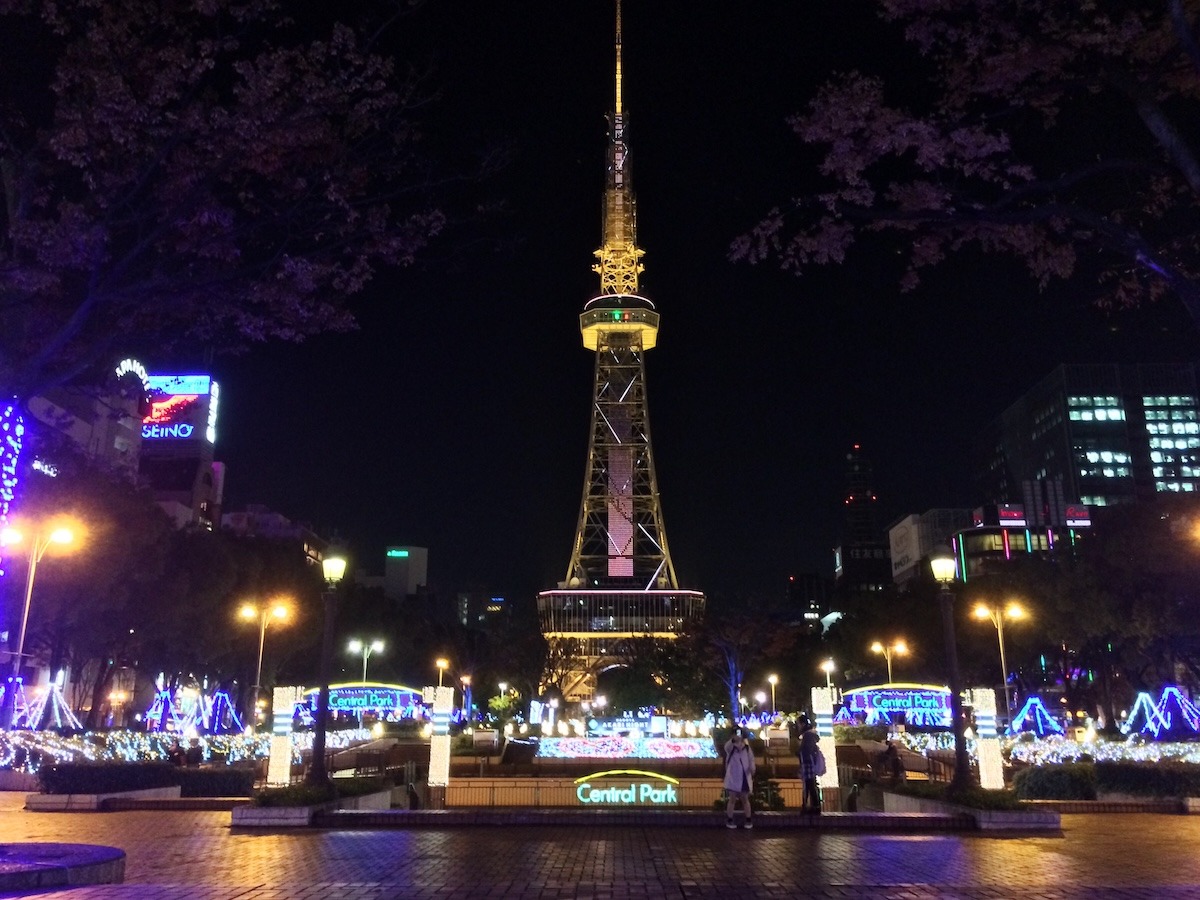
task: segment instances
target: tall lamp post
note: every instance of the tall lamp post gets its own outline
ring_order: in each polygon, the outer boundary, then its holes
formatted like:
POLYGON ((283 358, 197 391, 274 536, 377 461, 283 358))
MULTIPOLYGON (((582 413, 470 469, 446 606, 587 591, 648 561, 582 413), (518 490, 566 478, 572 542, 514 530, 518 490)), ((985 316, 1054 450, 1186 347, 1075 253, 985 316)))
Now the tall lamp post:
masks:
POLYGON ((961 791, 971 786, 970 765, 966 747, 961 696, 961 685, 957 653, 953 606, 955 600, 951 587, 956 575, 956 561, 954 555, 945 547, 936 549, 930 556, 930 565, 934 578, 940 585, 940 603, 948 670, 955 759, 953 776, 950 787, 951 791, 961 791))
POLYGON ((1003 610, 997 605, 991 605, 984 603, 978 603, 972 613, 977 618, 990 620, 997 630, 1000 658, 1002 669, 1002 687, 1004 694, 1006 718, 1011 719, 1013 709, 1013 705, 1010 701, 1010 694, 1008 686, 1008 669, 1006 660, 1004 636, 1004 619, 1008 618, 1015 621, 1025 617, 1025 611, 1020 605, 1011 601, 1003 610))
POLYGON ((888 684, 894 683, 892 661, 893 655, 904 655, 908 653, 908 649, 905 641, 898 640, 887 646, 878 641, 874 642, 870 648, 871 652, 883 655, 886 661, 888 676, 888 684))
POLYGON ((270 606, 264 606, 261 610, 252 604, 245 604, 240 611, 241 617, 248 620, 259 619, 259 625, 260 635, 255 680, 253 690, 253 700, 254 724, 257 729, 258 717, 258 705, 261 689, 261 674, 265 643, 265 636, 269 622, 273 618, 283 621, 287 618, 288 608, 282 604, 278 603, 270 606))
POLYGON ((449 660, 445 658, 437 658, 435 661, 435 665, 438 670, 439 675, 438 680, 438 685, 439 687, 443 686, 443 677, 445 672, 449 665, 449 660))
POLYGON ((383 652, 385 645, 383 641, 377 639, 370 642, 369 643, 358 639, 352 639, 348 644, 348 652, 356 654, 362 653, 362 681, 365 683, 367 679, 367 667, 370 656, 374 653, 383 652))
POLYGON ((773 716, 777 713, 776 694, 776 688, 780 678, 775 674, 770 674, 767 679, 771 690, 771 707, 773 716))
MULTIPOLYGON (((74 539, 74 533, 71 528, 62 525, 46 530, 34 530, 30 542, 22 611, 10 678, 5 688, 0 710, 0 728, 7 728, 14 724, 16 709, 16 693, 24 652, 24 644, 37 566, 50 546, 70 544, 74 539)), ((18 528, 9 527, 0 532, 0 545, 6 546, 19 543, 26 539, 26 534, 18 528)))
POLYGON ((825 674, 827 685, 827 689, 832 689, 832 683, 831 676, 836 667, 833 659, 829 658, 821 663, 820 668, 825 674))
POLYGON ((329 702, 330 662, 333 651, 333 635, 336 616, 336 590, 344 575, 347 563, 345 557, 333 553, 322 560, 325 589, 322 593, 324 616, 320 665, 320 682, 310 769, 308 775, 308 783, 316 785, 326 785, 329 780, 325 758, 326 736, 329 702))

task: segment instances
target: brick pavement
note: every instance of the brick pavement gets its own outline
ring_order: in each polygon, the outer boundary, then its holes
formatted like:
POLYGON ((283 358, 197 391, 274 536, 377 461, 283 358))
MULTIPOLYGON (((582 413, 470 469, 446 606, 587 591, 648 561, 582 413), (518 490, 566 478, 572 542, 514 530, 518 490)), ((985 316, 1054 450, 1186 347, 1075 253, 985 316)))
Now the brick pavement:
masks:
POLYGON ((1065 815, 1062 837, 995 838, 963 833, 921 835, 842 832, 591 826, 562 829, 523 826, 408 830, 311 830, 263 834, 230 832, 228 812, 29 813, 20 809, 20 795, 0 795, 0 833, 6 841, 66 841, 115 845, 127 851, 126 884, 53 891, 36 896, 57 900, 348 900, 479 898, 639 900, 643 898, 838 898, 842 900, 992 900, 1017 897, 1032 900, 1173 900, 1200 897, 1200 817, 1150 814, 1065 815))

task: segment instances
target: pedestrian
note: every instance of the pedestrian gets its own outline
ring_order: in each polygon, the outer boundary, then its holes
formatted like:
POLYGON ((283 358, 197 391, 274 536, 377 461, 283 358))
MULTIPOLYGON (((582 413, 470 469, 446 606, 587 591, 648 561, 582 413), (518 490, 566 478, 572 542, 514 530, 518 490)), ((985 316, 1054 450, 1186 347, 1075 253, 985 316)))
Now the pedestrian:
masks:
POLYGON ((801 812, 819 815, 821 812, 821 802, 817 785, 816 758, 819 751, 819 736, 812 722, 806 717, 802 716, 799 721, 799 751, 800 773, 803 787, 801 812))
POLYGON ((175 767, 183 767, 186 763, 186 757, 185 752, 176 739, 168 751, 168 759, 175 767))
POLYGON ((897 748, 893 742, 889 740, 886 744, 886 748, 882 756, 882 771, 883 777, 897 782, 905 780, 905 771, 897 748))
POLYGON ((753 823, 750 799, 756 765, 754 753, 746 737, 741 730, 736 730, 724 746, 725 760, 725 770, 724 787, 728 797, 726 809, 727 816, 726 827, 732 829, 736 828, 733 817, 735 806, 740 803, 744 817, 746 829, 753 829, 753 823))

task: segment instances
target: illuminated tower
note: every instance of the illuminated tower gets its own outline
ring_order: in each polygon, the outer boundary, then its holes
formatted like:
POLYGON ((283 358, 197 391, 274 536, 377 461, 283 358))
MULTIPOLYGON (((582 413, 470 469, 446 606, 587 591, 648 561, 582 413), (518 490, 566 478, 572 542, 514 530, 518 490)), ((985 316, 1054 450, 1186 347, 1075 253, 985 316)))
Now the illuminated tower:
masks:
POLYGON ((590 435, 580 513, 565 578, 558 590, 542 592, 538 599, 540 624, 550 646, 555 678, 569 701, 587 699, 595 688, 595 674, 613 661, 620 641, 635 638, 673 639, 703 614, 704 594, 680 590, 668 547, 654 465, 646 397, 644 352, 655 347, 660 317, 653 303, 637 291, 643 252, 636 243, 636 213, 625 134, 626 117, 622 105, 621 6, 617 0, 615 55, 615 105, 611 120, 603 210, 603 240, 592 269, 600 275, 600 294, 585 304, 579 323, 584 347, 596 354, 590 435))

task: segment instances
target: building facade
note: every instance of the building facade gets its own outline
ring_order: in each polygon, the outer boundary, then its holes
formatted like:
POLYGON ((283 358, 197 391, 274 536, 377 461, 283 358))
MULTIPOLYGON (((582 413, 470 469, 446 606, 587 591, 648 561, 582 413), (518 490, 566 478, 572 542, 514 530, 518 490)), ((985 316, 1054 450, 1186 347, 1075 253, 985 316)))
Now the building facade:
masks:
POLYGON ((1139 365, 1061 365, 990 423, 980 437, 977 454, 979 460, 978 495, 994 502, 1042 506, 1041 498, 1026 497, 1027 485, 1061 483, 1062 503, 1101 506, 1146 499, 1157 493, 1195 493, 1200 490, 1200 406, 1196 367, 1191 364, 1147 364, 1139 365))

